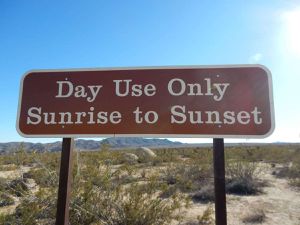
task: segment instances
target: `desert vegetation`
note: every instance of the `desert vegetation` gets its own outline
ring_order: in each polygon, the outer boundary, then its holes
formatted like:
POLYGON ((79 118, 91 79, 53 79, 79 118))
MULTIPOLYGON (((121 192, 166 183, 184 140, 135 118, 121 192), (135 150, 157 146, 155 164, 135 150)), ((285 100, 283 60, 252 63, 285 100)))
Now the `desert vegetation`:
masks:
MULTIPOLYGON (((83 151, 75 150, 73 158, 73 170, 72 193, 70 207, 70 223, 75 225, 79 224, 108 225, 159 225, 170 224, 189 225, 214 224, 214 212, 213 208, 214 198, 212 158, 212 148, 168 148, 154 149, 152 153, 144 149, 137 149, 112 150, 104 143, 98 151, 83 151)), ((7 154, 0 155, 0 224, 10 225, 15 224, 29 225, 40 224, 54 224, 55 219, 60 153, 25 151, 21 146, 7 154)), ((226 188, 229 206, 228 214, 230 219, 233 205, 252 198, 263 199, 273 184, 269 180, 287 181, 287 188, 298 196, 300 185, 300 145, 265 145, 263 146, 235 146, 226 148, 226 188)), ((268 224, 268 210, 260 207, 253 207, 238 218, 234 218, 237 224, 262 223, 268 224)), ((295 217, 295 224, 300 221, 295 217)))

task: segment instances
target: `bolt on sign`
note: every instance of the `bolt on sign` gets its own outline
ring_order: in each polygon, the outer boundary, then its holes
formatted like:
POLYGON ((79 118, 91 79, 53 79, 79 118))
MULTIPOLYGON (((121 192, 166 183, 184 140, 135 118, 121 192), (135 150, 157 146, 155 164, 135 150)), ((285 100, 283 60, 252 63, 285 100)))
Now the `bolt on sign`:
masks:
POLYGON ((226 137, 239 138, 262 138, 271 134, 274 129, 274 118, 271 75, 266 67, 259 65, 233 65, 229 66, 214 66, 127 68, 95 69, 65 70, 36 70, 26 73, 21 82, 17 126, 18 132, 25 137, 71 137, 116 136, 203 137, 222 138, 226 137))

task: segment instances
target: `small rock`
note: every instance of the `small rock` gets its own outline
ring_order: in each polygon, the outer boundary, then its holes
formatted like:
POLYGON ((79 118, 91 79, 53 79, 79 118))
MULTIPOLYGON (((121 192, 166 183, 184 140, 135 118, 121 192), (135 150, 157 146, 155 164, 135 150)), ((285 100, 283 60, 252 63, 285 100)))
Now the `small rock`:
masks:
POLYGON ((128 163, 132 164, 137 162, 139 158, 138 157, 138 156, 132 153, 124 153, 124 160, 128 163))
POLYGON ((145 147, 141 147, 137 149, 142 156, 148 158, 155 158, 156 156, 156 154, 150 149, 145 147))

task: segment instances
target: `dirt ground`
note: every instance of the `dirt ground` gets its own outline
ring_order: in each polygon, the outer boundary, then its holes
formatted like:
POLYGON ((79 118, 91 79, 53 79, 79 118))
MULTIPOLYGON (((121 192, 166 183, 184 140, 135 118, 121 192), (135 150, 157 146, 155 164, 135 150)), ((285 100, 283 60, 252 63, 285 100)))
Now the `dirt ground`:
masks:
MULTIPOLYGON (((29 171, 32 167, 24 166, 22 166, 16 170, 0 171, 0 178, 11 179, 15 179, 21 177, 23 173, 25 173, 29 171)), ((16 208, 20 203, 20 198, 12 195, 10 195, 14 200, 15 204, 13 205, 2 207, 0 207, 0 214, 13 214, 16 208)), ((33 179, 28 179, 29 187, 32 192, 32 193, 36 192, 38 187, 33 179)))
MULTIPOLYGON (((288 180, 284 179, 279 179, 272 175, 273 168, 269 165, 263 165, 264 170, 263 171, 260 178, 266 182, 267 186, 263 188, 263 193, 255 196, 247 196, 227 195, 227 217, 229 225, 252 224, 255 224, 243 222, 244 218, 255 215, 260 212, 264 212, 266 217, 264 222, 258 224, 271 225, 300 225, 300 191, 295 190, 288 184, 288 180)), ((184 212, 187 221, 195 221, 198 215, 202 214, 208 205, 199 203, 191 205, 193 206, 184 212)), ((212 206, 214 208, 213 203, 212 206)))

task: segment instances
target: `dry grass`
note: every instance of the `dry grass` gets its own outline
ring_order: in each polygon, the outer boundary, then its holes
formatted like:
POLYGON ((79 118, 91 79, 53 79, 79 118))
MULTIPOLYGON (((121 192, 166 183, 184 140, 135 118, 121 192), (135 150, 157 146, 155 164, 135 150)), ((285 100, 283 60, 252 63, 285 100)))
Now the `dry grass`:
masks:
POLYGON ((258 207, 259 208, 252 208, 250 212, 245 216, 244 217, 243 219, 242 217, 242 221, 245 223, 255 224, 259 224, 263 223, 266 219, 266 215, 264 210, 263 209, 258 207))

